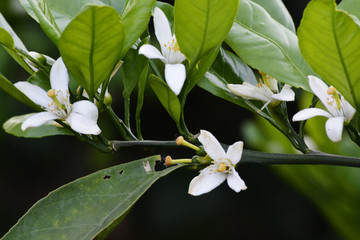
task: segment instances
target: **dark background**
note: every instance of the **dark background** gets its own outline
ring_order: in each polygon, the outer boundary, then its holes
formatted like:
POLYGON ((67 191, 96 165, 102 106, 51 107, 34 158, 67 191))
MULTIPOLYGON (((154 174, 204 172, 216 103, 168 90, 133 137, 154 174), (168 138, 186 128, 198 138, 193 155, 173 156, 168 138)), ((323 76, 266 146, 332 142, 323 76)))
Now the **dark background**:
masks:
MULTIPOLYGON (((242 239, 342 239, 332 228, 318 210, 315 205, 276 175, 271 166, 245 165, 238 170, 248 187, 246 191, 236 194, 224 184, 208 194, 198 197, 192 197, 187 194, 188 183, 197 173, 180 170, 165 177, 154 184, 135 205, 131 212, 108 239, 217 239, 237 236, 242 239)), ((73 137, 62 136, 33 139, 16 138, 0 130, 1 165, 0 184, 0 236, 4 235, 33 204, 53 190, 75 179, 103 168, 148 155, 137 151, 126 151, 109 154, 100 153, 84 143, 80 143, 73 137)), ((189 129, 194 133, 202 129, 210 130, 221 142, 229 144, 241 139, 240 126, 243 120, 252 118, 247 111, 240 111, 237 106, 217 98, 199 88, 195 88, 189 96, 186 116, 189 129)), ((46 37, 38 25, 19 8, 16 0, 0 0, 0 11, 5 17, 29 49, 46 54, 56 59, 59 55, 57 50, 46 37)), ((146 102, 142 113, 143 133, 145 139, 175 139, 177 131, 170 118, 149 89, 146 93, 146 102)), ((0 72, 13 82, 24 80, 29 76, 0 48, 0 72)), ((0 114, 1 125, 10 117, 32 111, 8 96, 4 92, 0 92, 1 109, 0 114)), ((308 0, 289 1, 284 1, 297 27, 308 0)), ((110 89, 114 99, 119 99, 122 89, 110 89)), ((122 109, 120 100, 115 100, 114 105, 120 115, 122 109)))

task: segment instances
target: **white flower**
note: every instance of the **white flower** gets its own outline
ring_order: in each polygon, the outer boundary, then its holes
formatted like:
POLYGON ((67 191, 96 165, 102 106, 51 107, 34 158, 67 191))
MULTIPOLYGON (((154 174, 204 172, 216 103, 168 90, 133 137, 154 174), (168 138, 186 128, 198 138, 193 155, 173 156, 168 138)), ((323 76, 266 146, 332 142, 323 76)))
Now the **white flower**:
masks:
POLYGON ((240 177, 234 167, 240 160, 242 155, 243 147, 243 142, 239 141, 228 147, 227 154, 214 136, 209 132, 201 129, 200 134, 198 139, 203 145, 206 152, 210 157, 213 161, 212 164, 207 167, 200 172, 199 176, 195 177, 190 183, 188 192, 192 195, 197 196, 208 192, 212 190, 218 186, 226 180, 230 188, 237 192, 244 190, 247 188, 244 182, 240 177))
POLYGON ((291 90, 291 86, 285 84, 279 93, 277 84, 277 80, 267 75, 266 76, 263 82, 258 83, 257 86, 255 86, 247 82, 242 83, 244 84, 228 84, 228 88, 235 94, 243 98, 247 99, 258 100, 264 102, 265 104, 261 109, 261 110, 265 108, 269 103, 277 104, 281 101, 294 101, 295 97, 295 93, 291 90))
POLYGON ((50 76, 50 83, 52 88, 48 92, 37 86, 26 81, 18 82, 14 85, 35 103, 43 107, 46 111, 34 114, 23 122, 21 128, 24 132, 27 128, 38 127, 52 120, 62 120, 69 124, 72 129, 77 132, 83 134, 89 134, 98 135, 101 131, 97 124, 98 112, 96 105, 90 101, 84 100, 71 104, 69 99, 70 95, 68 90, 69 76, 66 67, 60 57, 54 64, 51 69, 50 76))
POLYGON ((342 137, 342 133, 344 124, 348 124, 353 117, 356 110, 342 97, 344 96, 339 97, 338 93, 335 88, 331 86, 329 87, 320 79, 314 76, 308 76, 309 82, 310 87, 314 94, 318 97, 325 107, 327 111, 317 108, 312 108, 304 109, 300 111, 293 116, 293 121, 301 121, 317 116, 323 116, 328 118, 325 125, 326 132, 330 140, 334 142, 339 142, 342 137))
POLYGON ((151 59, 159 59, 165 63, 165 79, 168 85, 173 92, 177 95, 179 94, 183 86, 186 76, 186 71, 185 67, 182 63, 186 58, 180 51, 175 35, 172 34, 170 25, 167 18, 163 12, 157 7, 156 7, 153 14, 154 16, 154 22, 155 34, 161 47, 161 52, 153 46, 148 44, 142 45, 139 50, 139 54, 142 54, 151 59))

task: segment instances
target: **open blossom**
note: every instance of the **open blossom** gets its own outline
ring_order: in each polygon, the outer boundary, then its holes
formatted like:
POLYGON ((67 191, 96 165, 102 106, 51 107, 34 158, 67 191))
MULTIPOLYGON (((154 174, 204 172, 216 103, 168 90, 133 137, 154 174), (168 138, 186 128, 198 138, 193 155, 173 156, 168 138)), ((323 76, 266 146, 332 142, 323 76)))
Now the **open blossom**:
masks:
POLYGON ((291 86, 285 84, 279 93, 277 84, 277 80, 269 76, 264 74, 264 82, 260 82, 255 86, 245 81, 243 84, 227 84, 230 91, 239 96, 246 99, 257 100, 261 101, 265 103, 261 110, 265 108, 269 103, 277 104, 281 101, 294 101, 295 97, 295 93, 291 90, 291 86))
POLYGON ((327 111, 317 108, 312 108, 304 109, 300 111, 293 116, 293 121, 301 121, 317 116, 323 116, 328 118, 325 125, 326 132, 330 140, 334 142, 339 142, 342 137, 343 126, 349 123, 354 116, 355 110, 343 97, 344 96, 339 97, 339 94, 333 86, 328 87, 322 80, 314 76, 308 76, 309 82, 310 87, 314 94, 318 97, 325 107, 327 111))
POLYGON ((172 34, 170 25, 167 18, 163 12, 157 7, 156 7, 153 14, 154 16, 154 22, 155 34, 159 43, 161 48, 161 52, 156 48, 150 44, 146 44, 140 47, 139 54, 142 54, 151 59, 159 59, 165 63, 165 79, 168 85, 173 92, 177 95, 179 94, 182 88, 185 81, 186 75, 186 71, 185 67, 182 63, 186 58, 181 52, 175 36, 172 34))
POLYGON ((226 180, 230 188, 237 192, 244 190, 247 188, 244 182, 239 175, 235 169, 235 165, 240 161, 242 155, 243 147, 243 142, 239 141, 235 143, 228 148, 227 152, 225 152, 221 145, 217 140, 209 131, 201 130, 198 139, 202 144, 206 152, 210 157, 213 160, 211 165, 202 170, 198 176, 193 179, 190 183, 188 192, 192 195, 197 196, 208 192, 214 189, 226 180))
POLYGON ((51 69, 50 76, 50 83, 52 88, 47 92, 41 88, 35 85, 25 81, 15 83, 14 85, 35 103, 43 107, 46 111, 34 114, 23 122, 21 129, 24 131, 29 128, 42 126, 43 125, 50 121, 57 120, 65 121, 75 131, 82 134, 89 134, 98 135, 101 131, 97 124, 98 112, 96 105, 90 101, 84 100, 76 102, 73 104, 70 103, 70 96, 68 88, 69 82, 69 76, 66 67, 60 57, 54 64, 51 69))

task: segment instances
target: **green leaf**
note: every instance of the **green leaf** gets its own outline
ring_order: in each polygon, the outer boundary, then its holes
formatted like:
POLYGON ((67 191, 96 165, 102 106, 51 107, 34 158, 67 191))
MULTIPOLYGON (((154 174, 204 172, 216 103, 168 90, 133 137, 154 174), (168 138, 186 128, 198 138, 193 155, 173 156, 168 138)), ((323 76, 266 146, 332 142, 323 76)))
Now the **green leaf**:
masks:
POLYGON ((336 9, 336 4, 334 0, 312 0, 305 9, 302 21, 298 30, 299 44, 301 52, 314 71, 321 76, 323 80, 334 86, 359 112, 360 110, 360 91, 358 90, 360 86, 360 73, 359 69, 360 63, 360 27, 347 13, 336 9))
POLYGON ((31 74, 34 72, 24 60, 18 53, 19 49, 25 51, 23 52, 28 52, 28 51, 25 46, 20 39, 16 34, 11 27, 7 22, 1 13, 0 14, 0 44, 5 45, 5 49, 14 60, 24 68, 27 72, 31 74))
POLYGON ((257 81, 255 75, 250 67, 246 64, 237 56, 231 52, 224 49, 220 47, 220 51, 211 68, 228 83, 237 84, 241 84, 245 81, 250 83, 257 86, 257 81))
POLYGON ((188 58, 191 66, 196 66, 201 59, 218 48, 226 37, 233 23, 238 7, 238 0, 229 0, 225 1, 221 0, 199 0, 195 1, 191 0, 176 0, 174 9, 175 23, 175 34, 182 53, 188 58))
POLYGON ((273 19, 260 5, 248 0, 241 0, 239 6, 239 10, 234 23, 226 39, 228 44, 242 60, 252 67, 270 75, 280 81, 295 87, 300 87, 310 92, 307 75, 315 74, 305 61, 300 53, 298 45, 298 40, 295 34, 278 22, 273 19))
MULTIPOLYGON (((62 32, 72 19, 79 13, 80 9, 84 7, 85 5, 90 4, 103 5, 103 3, 98 0, 60 0, 62 1, 56 0, 41 0, 46 4, 52 15, 55 21, 61 32, 62 32)), ((23 7, 28 13, 32 18, 38 22, 40 22, 38 18, 34 12, 30 3, 30 0, 19 0, 19 1, 23 7)))
POLYGON ((157 96, 159 100, 169 114, 176 123, 178 125, 180 120, 181 108, 180 103, 176 95, 169 87, 165 82, 156 76, 151 74, 149 77, 149 82, 151 87, 157 96))
POLYGON ((3 129, 8 133, 13 135, 17 137, 34 138, 40 138, 48 136, 57 135, 73 135, 71 131, 67 129, 61 128, 55 126, 50 122, 39 127, 35 128, 30 128, 24 131, 21 128, 22 123, 28 118, 37 113, 32 113, 24 115, 12 117, 3 124, 3 129))
POLYGON ((48 74, 44 73, 42 70, 40 70, 31 75, 30 78, 26 80, 31 83, 40 87, 46 91, 50 89, 51 89, 50 79, 48 74))
POLYGON ((258 4, 264 8, 271 16, 274 19, 283 25, 291 31, 295 33, 296 33, 295 25, 289 12, 284 4, 281 0, 251 0, 254 2, 258 4))
POLYGON ((103 81, 108 80, 113 70, 119 61, 120 54, 122 50, 124 35, 123 28, 120 16, 114 8, 106 6, 89 6, 68 25, 64 31, 60 39, 60 52, 68 69, 73 75, 76 80, 87 92, 92 99, 95 93, 103 81))
MULTIPOLYGON (((33 15, 34 18, 34 14, 41 27, 46 34, 52 41, 56 46, 58 46, 59 38, 60 38, 61 32, 50 10, 47 5, 46 1, 44 0, 27 0, 26 3, 27 8, 31 8, 33 15)), ((20 0, 20 2, 24 2, 24 0, 20 0)))
POLYGON ((356 0, 342 0, 338 6, 338 8, 344 10, 350 14, 354 15, 358 19, 360 20, 360 1, 356 0))
POLYGON ((108 228, 114 228, 113 223, 118 223, 121 219, 152 184, 160 178, 181 167, 180 165, 160 171, 154 171, 155 162, 161 160, 159 155, 150 157, 122 164, 102 170, 76 180, 57 189, 36 203, 19 221, 2 239, 7 240, 27 239, 28 240, 47 240, 51 239, 64 240, 90 240, 98 237, 103 240, 108 228))
POLYGON ((152 9, 156 1, 157 0, 129 0, 126 6, 122 15, 124 30, 125 35, 122 56, 124 56, 129 49, 134 45, 141 35, 147 28, 152 13, 152 9))
POLYGON ((226 100, 234 103, 237 105, 248 109, 251 110, 242 98, 232 93, 227 86, 228 82, 214 71, 215 70, 209 70, 204 76, 198 84, 200 87, 216 96, 226 100))
POLYGON ((8 94, 19 101, 37 111, 42 111, 42 109, 32 101, 24 94, 19 90, 8 80, 1 74, 0 75, 0 89, 1 89, 8 94))

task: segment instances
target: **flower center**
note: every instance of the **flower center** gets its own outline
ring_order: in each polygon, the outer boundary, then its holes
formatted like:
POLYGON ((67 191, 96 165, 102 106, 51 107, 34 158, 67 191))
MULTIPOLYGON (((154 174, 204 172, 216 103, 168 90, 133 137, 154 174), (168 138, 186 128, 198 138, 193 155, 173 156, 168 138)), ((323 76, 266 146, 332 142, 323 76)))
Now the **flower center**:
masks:
POLYGON ((47 94, 51 99, 52 97, 52 99, 57 106, 58 109, 60 110, 64 110, 65 108, 66 107, 62 104, 61 104, 56 95, 55 90, 56 89, 50 89, 47 93, 47 94))
POLYGON ((225 162, 221 162, 218 166, 218 172, 222 172, 229 171, 230 169, 230 165, 226 164, 225 162))
POLYGON ((334 103, 335 100, 338 109, 341 109, 342 107, 340 99, 338 94, 336 90, 333 86, 330 86, 327 90, 327 94, 331 96, 328 99, 327 97, 327 102, 330 106, 331 105, 334 103))
POLYGON ((165 42, 164 46, 166 49, 167 47, 169 51, 173 51, 176 52, 180 51, 179 45, 178 44, 175 38, 171 38, 173 39, 166 44, 165 42))

